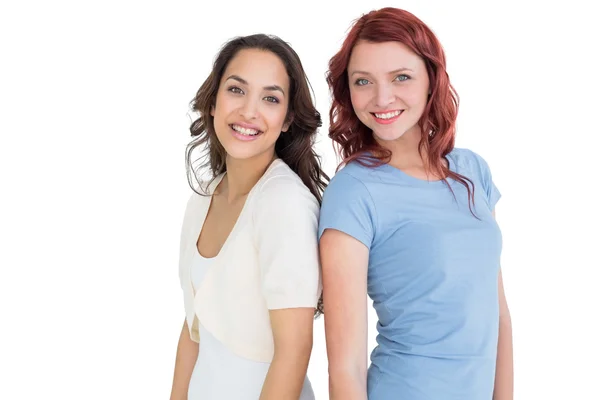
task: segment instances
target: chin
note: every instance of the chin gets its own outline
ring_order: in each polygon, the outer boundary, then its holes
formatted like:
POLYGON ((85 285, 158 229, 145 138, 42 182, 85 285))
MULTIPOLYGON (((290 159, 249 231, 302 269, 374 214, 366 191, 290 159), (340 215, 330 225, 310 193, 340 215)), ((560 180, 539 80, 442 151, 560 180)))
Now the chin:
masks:
POLYGON ((407 131, 406 130, 395 128, 397 129, 390 129, 375 131, 373 131, 373 135, 379 140, 384 141, 393 141, 401 138, 406 135, 407 131))
POLYGON ((237 146, 229 146, 225 148, 228 156, 236 160, 244 160, 253 158, 262 153, 256 149, 246 148, 240 148, 237 146))
MULTIPOLYGON (((270 146, 264 146, 264 143, 262 146, 252 143, 225 143, 224 148, 229 158, 236 160, 247 160, 262 156, 270 152, 271 148, 270 146)), ((274 154, 274 145, 271 150, 274 154)))

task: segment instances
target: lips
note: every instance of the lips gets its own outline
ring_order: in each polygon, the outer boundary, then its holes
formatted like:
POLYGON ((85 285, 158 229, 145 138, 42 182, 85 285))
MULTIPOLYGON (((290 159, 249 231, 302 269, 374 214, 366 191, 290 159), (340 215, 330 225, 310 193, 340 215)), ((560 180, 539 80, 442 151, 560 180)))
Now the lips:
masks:
POLYGON ((404 110, 387 110, 382 112, 370 113, 374 118, 375 121, 381 124, 389 124, 397 120, 402 114, 404 110))
POLYGON ((253 127, 248 126, 244 126, 237 124, 233 124, 229 125, 232 129, 241 135, 250 137, 259 135, 259 134, 263 132, 253 127))
POLYGON ((396 110, 392 111, 387 111, 383 112, 371 113, 373 115, 377 118, 380 119, 389 119, 395 117, 399 115, 404 111, 402 110, 396 110))

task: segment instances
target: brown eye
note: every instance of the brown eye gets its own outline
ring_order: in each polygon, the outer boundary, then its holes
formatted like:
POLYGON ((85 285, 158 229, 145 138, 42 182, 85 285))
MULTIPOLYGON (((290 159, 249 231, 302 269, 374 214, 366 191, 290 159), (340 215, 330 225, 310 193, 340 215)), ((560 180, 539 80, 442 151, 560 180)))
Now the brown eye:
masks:
POLYGON ((233 93, 240 94, 244 94, 244 93, 239 87, 233 86, 229 88, 228 87, 228 91, 232 92, 233 93))
POLYGON ((273 96, 267 96, 269 97, 265 97, 265 100, 272 103, 278 104, 280 102, 279 99, 273 96))

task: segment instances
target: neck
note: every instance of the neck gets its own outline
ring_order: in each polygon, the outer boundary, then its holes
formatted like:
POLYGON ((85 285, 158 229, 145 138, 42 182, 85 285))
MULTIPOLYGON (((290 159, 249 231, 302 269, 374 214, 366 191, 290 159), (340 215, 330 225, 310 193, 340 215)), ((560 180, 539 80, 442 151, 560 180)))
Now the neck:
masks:
POLYGON ((232 202, 247 195, 256 184, 276 157, 274 152, 266 152, 258 156, 245 160, 234 159, 228 155, 226 159, 226 168, 227 172, 224 178, 224 186, 223 194, 227 196, 228 201, 232 202))
POLYGON ((427 161, 427 154, 419 150, 419 142, 421 138, 420 128, 416 127, 411 129, 399 138, 395 140, 387 141, 376 139, 378 144, 391 151, 392 155, 389 164, 400 169, 415 168, 424 167, 427 161))

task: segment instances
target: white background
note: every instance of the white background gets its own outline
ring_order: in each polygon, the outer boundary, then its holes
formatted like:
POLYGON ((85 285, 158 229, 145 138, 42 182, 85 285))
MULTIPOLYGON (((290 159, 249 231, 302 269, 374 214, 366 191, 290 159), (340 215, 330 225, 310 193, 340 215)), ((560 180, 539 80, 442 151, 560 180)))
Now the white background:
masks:
MULTIPOLYGON (((335 3, 326 1, 268 2, 140 1, 93 1, 3 2, 0 8, 0 318, 0 399, 168 399, 177 341, 184 314, 177 272, 179 229, 189 191, 184 171, 184 148, 189 139, 188 104, 207 75, 218 48, 232 36, 261 32, 277 34, 292 44, 301 57, 315 91, 317 106, 325 118, 318 147, 330 175, 337 163, 327 133, 329 96, 324 76, 328 60, 336 52, 352 20, 372 9, 392 5, 412 11, 436 32, 446 49, 450 76, 461 97, 457 146, 472 148, 487 160, 503 196, 496 211, 504 236, 503 264, 505 287, 513 317, 516 399, 600 399, 598 271, 599 263, 597 146, 599 101, 598 22, 590 7, 575 2, 550 2, 372 1, 335 3)), ((327 371, 322 318, 315 326, 315 343, 309 373, 318 399, 327 399, 327 371)), ((371 314, 369 341, 373 347, 375 319, 371 314)))

